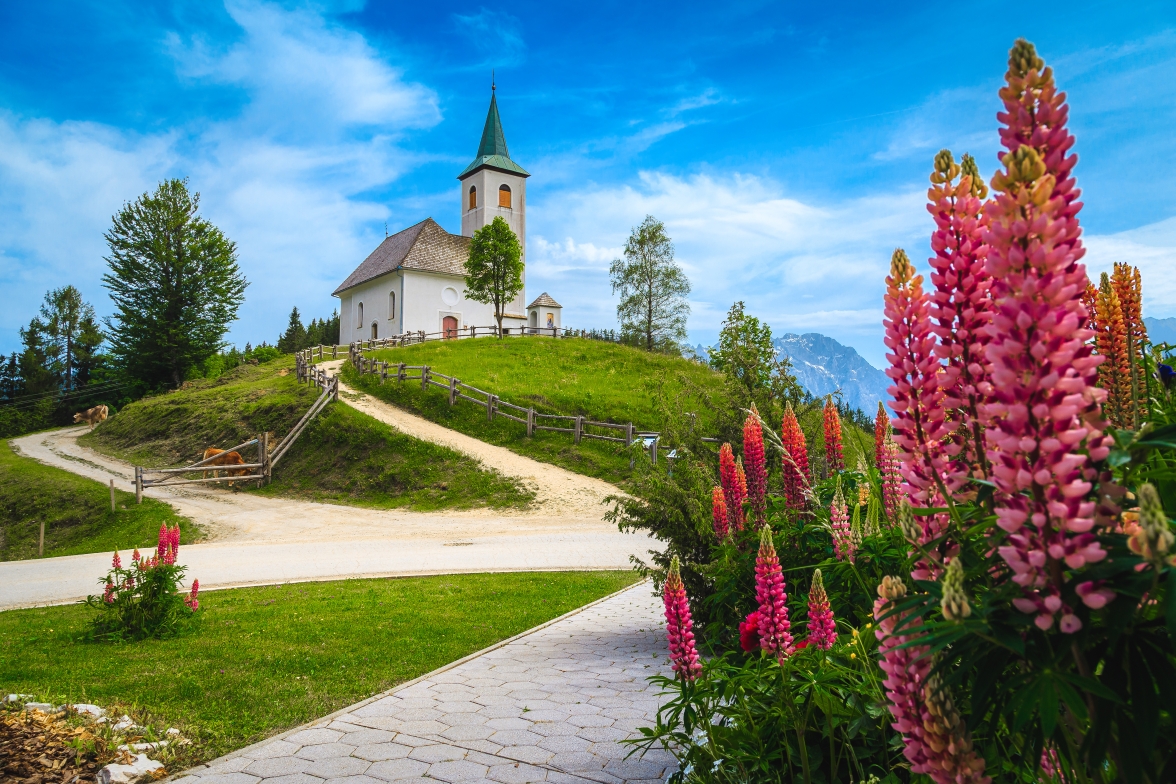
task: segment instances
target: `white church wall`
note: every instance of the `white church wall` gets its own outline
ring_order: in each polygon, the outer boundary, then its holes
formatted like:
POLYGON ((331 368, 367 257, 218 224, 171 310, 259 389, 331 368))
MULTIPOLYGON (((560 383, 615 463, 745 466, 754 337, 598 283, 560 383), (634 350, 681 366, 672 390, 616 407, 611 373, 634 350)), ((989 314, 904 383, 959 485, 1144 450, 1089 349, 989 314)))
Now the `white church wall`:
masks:
MULTIPOLYGON (((502 217, 519 239, 524 266, 523 279, 525 285, 526 241, 526 178, 487 168, 483 168, 460 182, 462 219, 462 236, 471 237, 480 228, 491 223, 495 217, 502 217), (511 207, 499 207, 499 190, 502 185, 507 185, 511 190, 511 207), (477 207, 469 209, 469 187, 475 187, 477 191, 477 207)), ((507 313, 524 315, 526 300, 521 292, 518 297, 505 308, 507 313)))

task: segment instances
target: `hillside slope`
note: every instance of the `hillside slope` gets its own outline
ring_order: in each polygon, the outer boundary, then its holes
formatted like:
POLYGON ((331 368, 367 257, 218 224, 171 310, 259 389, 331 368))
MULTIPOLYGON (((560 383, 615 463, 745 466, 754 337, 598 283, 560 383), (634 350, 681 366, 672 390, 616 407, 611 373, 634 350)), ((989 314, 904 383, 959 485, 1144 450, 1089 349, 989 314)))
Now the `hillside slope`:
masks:
MULTIPOLYGON (((416 510, 527 507, 533 496, 517 482, 455 451, 406 436, 345 405, 329 405, 305 431, 276 469, 271 484, 251 492, 383 508, 405 507, 416 510)), ((192 382, 169 394, 146 398, 126 407, 79 442, 101 452, 141 465, 172 466, 198 461, 207 446, 227 448, 268 430, 280 438, 293 427, 319 394, 318 388, 298 383, 291 372, 292 356, 256 366, 244 366, 211 381, 192 382)))

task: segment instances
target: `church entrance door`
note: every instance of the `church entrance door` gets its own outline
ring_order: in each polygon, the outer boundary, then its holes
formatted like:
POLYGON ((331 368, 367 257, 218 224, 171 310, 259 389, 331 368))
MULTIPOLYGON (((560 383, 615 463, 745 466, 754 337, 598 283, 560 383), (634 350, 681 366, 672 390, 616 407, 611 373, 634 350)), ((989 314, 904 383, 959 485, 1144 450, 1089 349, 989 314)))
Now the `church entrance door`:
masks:
POLYGON ((454 339, 458 337, 458 319, 452 316, 446 316, 443 320, 443 329, 445 339, 454 339))

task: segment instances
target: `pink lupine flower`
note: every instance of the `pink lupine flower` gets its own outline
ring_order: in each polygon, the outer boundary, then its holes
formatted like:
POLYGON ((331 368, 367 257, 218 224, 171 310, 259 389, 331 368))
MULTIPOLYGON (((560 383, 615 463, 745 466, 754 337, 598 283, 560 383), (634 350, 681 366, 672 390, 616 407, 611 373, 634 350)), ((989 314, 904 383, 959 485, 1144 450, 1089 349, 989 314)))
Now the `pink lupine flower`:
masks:
POLYGON ((853 534, 849 520, 847 505, 842 490, 840 479, 838 479, 830 510, 830 520, 836 557, 840 560, 847 560, 852 563, 854 559, 855 544, 853 534))
POLYGON ((681 576, 678 558, 674 556, 663 587, 663 597, 667 627, 667 635, 673 671, 685 681, 692 681, 700 674, 701 667, 692 629, 692 622, 689 605, 681 576))
POLYGON ((936 223, 936 230, 932 235, 931 281, 934 287, 928 312, 938 325, 933 328, 940 339, 934 353, 945 363, 939 383, 944 392, 943 403, 960 430, 955 436, 964 446, 964 461, 983 478, 988 476, 980 411, 985 398, 981 391, 988 380, 988 364, 985 353, 991 319, 990 277, 985 267, 987 248, 983 240, 985 228, 981 200, 988 194, 974 160, 966 154, 961 165, 956 165, 948 149, 936 155, 928 208, 936 223))
POLYGON ((805 510, 807 504, 805 495, 808 487, 809 464, 805 437, 790 401, 786 407, 781 430, 781 439, 785 454, 782 458, 782 469, 785 493, 790 509, 797 512, 805 510))
POLYGON ((883 447, 883 461, 880 467, 883 495, 883 504, 887 519, 892 522, 896 521, 901 498, 901 487, 902 481, 900 472, 898 450, 897 444, 893 440, 891 433, 887 431, 883 447))
POLYGON ((120 570, 122 567, 121 558, 116 548, 114 552, 112 560, 112 569, 116 570, 120 570))
POLYGON ((723 491, 721 487, 715 486, 712 491, 712 511, 713 527, 716 537, 721 541, 727 538, 729 531, 727 516, 727 506, 723 491))
POLYGON ((189 596, 185 597, 184 602, 192 611, 196 611, 199 607, 199 602, 197 596, 199 588, 199 580, 193 580, 189 596))
POLYGON ((760 419, 753 403, 750 412, 744 423, 743 430, 744 439, 743 453, 747 484, 747 495, 754 520, 753 525, 762 524, 766 517, 766 492, 767 476, 762 429, 760 419))
POLYGON ((877 588, 879 596, 874 605, 874 616, 878 624, 875 634, 879 642, 880 666, 886 675, 883 684, 894 720, 892 727, 903 736, 904 755, 911 764, 911 771, 928 775, 938 784, 987 784, 991 780, 984 775, 985 761, 973 751, 966 730, 947 698, 940 683, 930 677, 932 662, 927 645, 907 645, 920 637, 921 620, 916 614, 892 614, 892 604, 906 596, 906 587, 899 578, 887 576, 877 588))
POLYGON ((820 569, 816 569, 813 576, 813 580, 809 595, 808 608, 808 644, 824 650, 829 650, 835 642, 837 637, 836 626, 832 610, 824 587, 820 569))
MULTIPOLYGON (((1019 40, 1011 51, 1007 83, 1000 94, 1006 110, 1000 114, 1002 143, 1009 150, 992 182, 995 197, 985 210, 989 219, 987 269, 992 277, 993 318, 987 355, 992 367, 986 408, 986 434, 996 493, 997 523, 1011 535, 999 552, 1040 614, 1063 612, 1058 595, 1064 575, 1062 564, 1074 571, 1107 556, 1093 533, 1095 501, 1087 499, 1098 473, 1092 464, 1107 457, 1111 445, 1099 407, 1106 393, 1095 385, 1100 361, 1089 345, 1088 314, 1082 302, 1087 283, 1077 214, 1081 205, 1071 172, 1077 157, 1068 153, 1075 140, 1065 127, 1068 110, 1051 74, 1030 43, 1019 40)), ((1063 632, 1079 628, 1075 615, 1063 613, 1063 632)))
POLYGON ((742 528, 743 516, 742 503, 746 495, 745 486, 741 485, 738 475, 738 468, 733 451, 729 443, 724 443, 720 449, 719 457, 720 475, 720 481, 728 509, 727 519, 730 529, 737 531, 742 528))
POLYGON ((141 555, 138 549, 136 547, 133 552, 132 559, 136 563, 141 560, 141 555))
POLYGON ((170 542, 170 532, 165 522, 159 530, 158 540, 156 554, 156 558, 163 560, 166 554, 167 549, 170 542))
POLYGON ((831 396, 827 396, 826 402, 823 411, 823 418, 826 458, 827 466, 830 472, 845 470, 842 442, 842 429, 839 414, 831 396))
POLYGON ((105 585, 103 599, 104 603, 110 604, 114 602, 114 593, 115 587, 111 579, 108 577, 105 585))
POLYGON ((772 538, 770 526, 766 524, 761 528, 760 543, 755 570, 756 597, 758 604, 758 618, 761 649, 776 655, 777 660, 781 662, 791 654, 793 646, 793 638, 789 631, 790 625, 786 603, 787 597, 783 576, 772 538))
MULTIPOLYGON (((922 277, 916 274, 905 252, 898 248, 893 254, 885 301, 885 344, 893 351, 887 355, 890 367, 885 371, 895 384, 888 389, 894 400, 892 427, 899 450, 900 472, 904 482, 900 491, 915 508, 937 508, 945 505, 945 493, 950 497, 962 486, 967 472, 953 459, 962 448, 947 420, 943 391, 939 388, 941 366, 934 354, 936 342, 929 316, 929 299, 922 289, 922 277)), ((943 513, 918 517, 921 532, 919 544, 926 545, 942 536, 949 523, 949 516, 943 513)), ((916 570, 919 579, 935 579, 942 566, 920 562, 916 570)))
POLYGON ((875 420, 875 466, 881 472, 884 458, 885 441, 889 433, 890 424, 890 420, 882 401, 879 401, 877 414, 875 420))

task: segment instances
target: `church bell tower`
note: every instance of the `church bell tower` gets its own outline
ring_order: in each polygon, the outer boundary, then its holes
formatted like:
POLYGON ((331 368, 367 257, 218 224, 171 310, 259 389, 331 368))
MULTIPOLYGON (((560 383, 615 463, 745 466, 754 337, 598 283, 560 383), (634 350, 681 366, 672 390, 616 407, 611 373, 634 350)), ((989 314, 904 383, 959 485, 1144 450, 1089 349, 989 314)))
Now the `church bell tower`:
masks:
MULTIPOLYGON (((461 235, 471 237, 480 228, 492 222, 495 217, 502 217, 518 237, 524 263, 526 259, 525 222, 526 183, 529 173, 511 159, 507 147, 496 101, 495 89, 492 85, 492 97, 476 158, 459 174, 462 222, 461 235)), ((515 313, 524 313, 523 301, 521 293, 517 302, 507 308, 515 313)))

